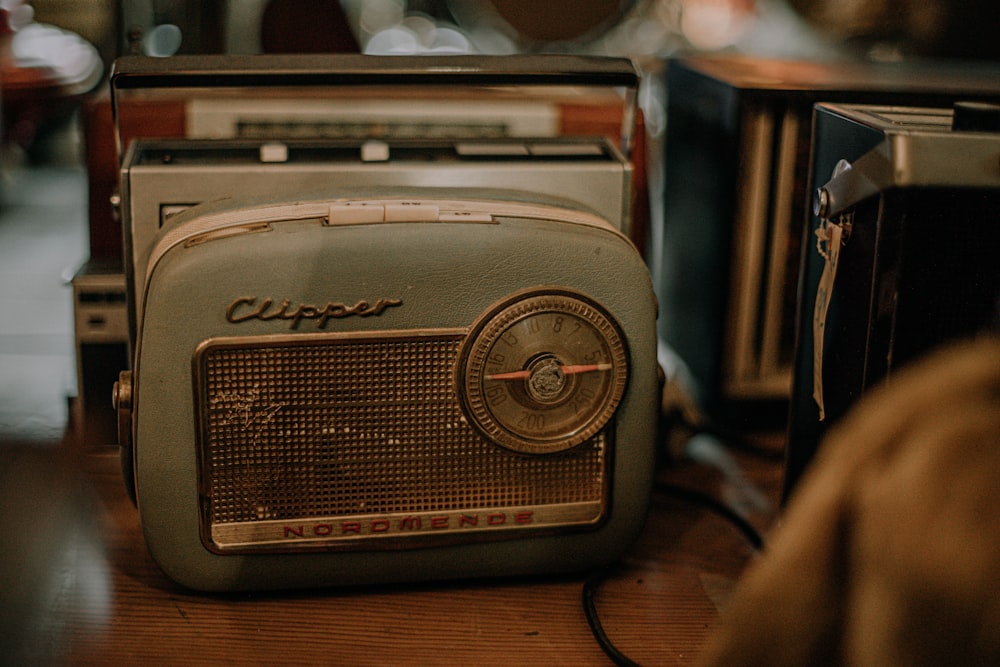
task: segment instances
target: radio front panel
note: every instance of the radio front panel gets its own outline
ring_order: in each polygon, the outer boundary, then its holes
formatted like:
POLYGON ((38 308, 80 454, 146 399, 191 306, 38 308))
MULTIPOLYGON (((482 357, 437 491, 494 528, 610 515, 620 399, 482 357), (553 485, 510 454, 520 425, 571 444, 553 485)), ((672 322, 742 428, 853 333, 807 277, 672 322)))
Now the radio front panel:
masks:
POLYGON ((197 354, 199 445, 203 515, 202 534, 207 547, 218 552, 345 548, 399 548, 453 540, 492 539, 555 527, 596 526, 604 516, 608 488, 607 435, 603 431, 579 447, 542 458, 526 456, 488 441, 469 424, 458 402, 454 373, 465 330, 434 332, 371 333, 206 341, 197 354))

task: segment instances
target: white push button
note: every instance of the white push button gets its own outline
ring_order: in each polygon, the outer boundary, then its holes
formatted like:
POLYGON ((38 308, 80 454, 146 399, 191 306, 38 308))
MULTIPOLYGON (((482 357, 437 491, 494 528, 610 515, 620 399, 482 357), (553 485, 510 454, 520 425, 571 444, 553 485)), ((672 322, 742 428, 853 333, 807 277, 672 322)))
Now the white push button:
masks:
POLYGON ((441 211, 438 217, 438 222, 456 222, 479 223, 489 223, 493 222, 493 216, 489 213, 477 211, 441 211))
POLYGON ((381 141, 374 140, 370 140, 363 143, 361 147, 361 160, 364 162, 384 162, 389 160, 390 156, 390 149, 389 144, 381 141))
POLYGON ((283 163, 288 161, 288 149, 286 145, 281 143, 274 142, 270 143, 262 144, 259 149, 259 158, 261 163, 283 163))
POLYGON ((406 222, 429 221, 437 221, 439 212, 438 206, 421 202, 387 202, 385 205, 385 222, 406 222))
POLYGON ((383 222, 385 214, 385 206, 380 202, 345 202, 330 204, 328 212, 328 224, 334 225, 343 224, 366 224, 383 222))

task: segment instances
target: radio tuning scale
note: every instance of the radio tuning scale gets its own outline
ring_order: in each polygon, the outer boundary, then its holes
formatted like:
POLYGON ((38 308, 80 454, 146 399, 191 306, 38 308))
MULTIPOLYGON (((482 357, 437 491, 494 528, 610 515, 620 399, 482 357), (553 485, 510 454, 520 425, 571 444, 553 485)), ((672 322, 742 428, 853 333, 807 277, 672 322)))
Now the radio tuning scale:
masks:
POLYGON ((548 454, 571 449, 596 435, 610 421, 624 392, 628 374, 626 345, 615 323, 603 309, 579 293, 567 291, 548 291, 523 294, 491 310, 472 331, 460 356, 458 387, 466 412, 475 427, 495 443, 524 454, 548 454))

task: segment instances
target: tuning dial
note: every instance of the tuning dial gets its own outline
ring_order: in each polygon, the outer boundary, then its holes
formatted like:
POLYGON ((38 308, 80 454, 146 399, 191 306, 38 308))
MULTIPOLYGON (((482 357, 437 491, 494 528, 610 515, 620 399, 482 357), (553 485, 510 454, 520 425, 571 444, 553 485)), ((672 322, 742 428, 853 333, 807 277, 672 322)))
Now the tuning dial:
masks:
POLYGON ((461 352, 456 381, 465 411, 474 426, 495 443, 521 453, 542 454, 567 450, 596 435, 613 416, 624 392, 628 374, 626 345, 615 322, 603 308, 580 294, 566 290, 547 290, 521 294, 489 311, 472 330, 461 352))

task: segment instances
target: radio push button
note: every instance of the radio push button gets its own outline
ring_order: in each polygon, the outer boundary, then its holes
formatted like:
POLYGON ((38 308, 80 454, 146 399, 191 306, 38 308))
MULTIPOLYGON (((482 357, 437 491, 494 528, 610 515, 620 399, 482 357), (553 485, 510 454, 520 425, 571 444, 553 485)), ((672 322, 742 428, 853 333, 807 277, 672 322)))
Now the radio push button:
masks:
POLYGON ((410 201, 403 201, 401 202, 389 202, 385 203, 385 215, 384 220, 387 222, 411 222, 438 221, 439 209, 437 205, 424 202, 410 201))
POLYGON ((279 142, 269 142, 259 146, 259 159, 261 163, 284 163, 288 161, 288 146, 279 142))
POLYGON ((447 222, 490 223, 494 221, 492 214, 486 211, 463 208, 459 210, 441 210, 437 204, 419 201, 348 201, 332 203, 328 206, 326 224, 333 226, 359 224, 371 224, 385 222, 447 222))
POLYGON ((383 222, 385 215, 385 209, 382 202, 358 201, 340 202, 329 205, 328 209, 327 224, 334 225, 367 224, 383 222))
POLYGON ((361 162, 387 162, 390 158, 390 147, 388 143, 376 140, 370 140, 363 143, 360 150, 361 162))
POLYGON ((479 211, 449 211, 443 210, 439 212, 438 222, 456 222, 479 223, 492 223, 494 220, 493 215, 487 212, 479 211))

